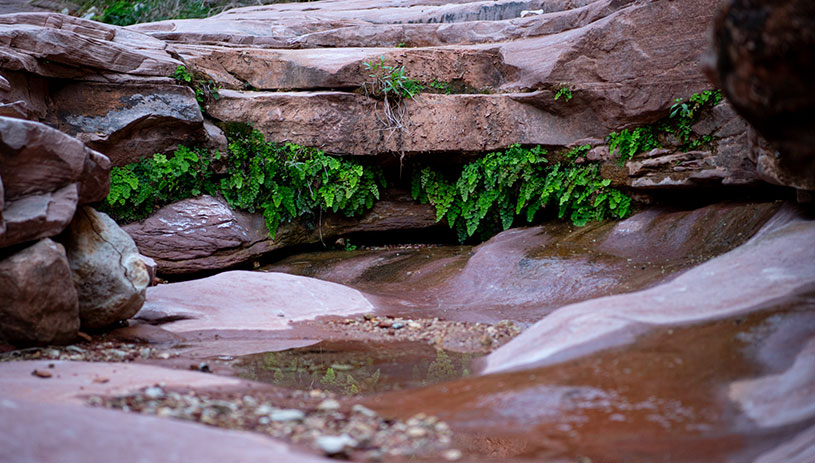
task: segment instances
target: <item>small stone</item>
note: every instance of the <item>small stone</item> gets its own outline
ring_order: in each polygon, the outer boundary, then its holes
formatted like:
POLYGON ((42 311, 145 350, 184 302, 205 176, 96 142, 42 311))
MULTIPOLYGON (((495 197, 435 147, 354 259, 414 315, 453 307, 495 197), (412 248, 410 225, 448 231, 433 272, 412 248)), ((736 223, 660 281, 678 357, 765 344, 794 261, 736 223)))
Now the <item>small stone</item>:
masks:
POLYGON ((404 324, 400 322, 396 322, 392 324, 392 328, 396 330, 402 329, 404 326, 404 324))
POLYGON ((286 315, 282 310, 278 310, 276 313, 276 316, 282 318, 286 316, 286 315))
POLYGON ((268 405, 265 404, 260 406, 255 409, 255 414, 260 415, 267 415, 271 413, 274 409, 268 405))
POLYGON ((93 383, 100 384, 104 384, 109 382, 109 379, 104 377, 96 377, 93 379, 93 383))
POLYGON ((363 317, 364 319, 370 321, 376 318, 376 316, 372 313, 367 313, 363 315, 363 317))
POLYGON ((85 350, 77 346, 73 345, 68 345, 70 346, 65 347, 65 350, 71 352, 80 354, 85 353, 85 350))
POLYGON ((109 352, 111 355, 119 358, 123 358, 127 356, 127 354, 125 351, 118 349, 111 349, 109 352))
POLYGON ((149 387, 144 390, 144 396, 149 399, 153 400, 160 399, 165 397, 165 393, 162 388, 158 386, 149 387))
POLYGON ((419 438, 423 437, 427 435, 427 430, 421 427, 416 426, 412 426, 407 429, 406 433, 409 437, 414 438, 419 438))
POLYGON ((163 359, 165 360, 170 358, 171 354, 167 352, 163 352, 157 355, 159 359, 163 359))
POLYGON ((443 458, 448 461, 455 461, 459 460, 462 456, 462 452, 460 450, 456 449, 448 449, 442 453, 443 458))
POLYGON ((151 349, 146 347, 145 348, 141 348, 139 352, 140 357, 145 358, 149 358, 151 353, 151 349))
POLYGON ((277 410, 273 411, 268 415, 270 420, 275 422, 296 421, 303 420, 306 416, 304 412, 300 410, 294 409, 285 409, 281 410, 277 410))
POLYGON ((84 340, 88 342, 92 342, 92 340, 91 336, 83 332, 79 331, 77 334, 77 336, 84 340))
POLYGON ((315 443, 319 449, 327 455, 337 455, 345 452, 347 448, 352 448, 358 445, 356 441, 346 434, 338 436, 321 436, 316 439, 315 443))
POLYGON ((340 405, 338 401, 333 399, 326 399, 319 404, 317 408, 321 411, 334 411, 339 409, 340 405))
POLYGON ((450 431, 450 429, 448 425, 444 422, 439 422, 435 424, 435 430, 440 433, 445 433, 450 431))
POLYGON ((408 321, 407 323, 407 327, 409 328, 416 329, 421 328, 422 325, 420 323, 413 321, 408 321))
POLYGON ((364 406, 359 404, 355 404, 352 408, 352 412, 371 418, 375 418, 378 416, 376 412, 364 406))
POLYGON ((393 323, 387 320, 383 320, 378 323, 378 327, 381 328, 391 328, 393 325, 393 323))
POLYGON ((38 370, 36 369, 32 371, 32 375, 35 376, 42 378, 50 378, 52 377, 52 373, 46 370, 38 370))
POLYGON ((259 424, 266 425, 270 423, 270 418, 266 416, 263 416, 258 419, 259 424))

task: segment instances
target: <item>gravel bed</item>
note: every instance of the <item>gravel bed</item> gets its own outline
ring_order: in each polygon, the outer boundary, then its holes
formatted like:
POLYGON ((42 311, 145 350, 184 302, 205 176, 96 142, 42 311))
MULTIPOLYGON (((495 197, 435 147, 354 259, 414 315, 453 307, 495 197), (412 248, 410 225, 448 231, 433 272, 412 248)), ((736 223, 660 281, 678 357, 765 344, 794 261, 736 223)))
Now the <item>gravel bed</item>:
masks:
POLYGON ((438 318, 426 319, 414 319, 366 314, 364 316, 339 320, 329 320, 304 322, 316 328, 325 330, 330 333, 332 338, 389 341, 413 341, 424 342, 446 350, 467 353, 488 353, 505 344, 521 332, 522 328, 512 321, 504 320, 493 325, 489 324, 442 320, 438 318))
POLYGON ((131 362, 139 360, 156 359, 166 360, 177 356, 177 353, 144 345, 112 341, 91 341, 65 346, 58 346, 38 347, 16 350, 0 354, 0 362, 5 362, 23 360, 63 360, 97 362, 131 362))
POLYGON ((333 394, 319 390, 303 391, 292 391, 288 400, 266 399, 259 395, 237 394, 212 394, 197 392, 172 392, 157 385, 126 395, 113 397, 95 396, 86 400, 89 405, 197 422, 222 428, 245 430, 261 433, 309 448, 318 453, 335 458, 363 461, 391 461, 421 458, 430 458, 454 461, 461 457, 461 451, 451 448, 452 432, 447 424, 432 416, 418 414, 404 421, 387 419, 362 405, 338 401, 333 394))

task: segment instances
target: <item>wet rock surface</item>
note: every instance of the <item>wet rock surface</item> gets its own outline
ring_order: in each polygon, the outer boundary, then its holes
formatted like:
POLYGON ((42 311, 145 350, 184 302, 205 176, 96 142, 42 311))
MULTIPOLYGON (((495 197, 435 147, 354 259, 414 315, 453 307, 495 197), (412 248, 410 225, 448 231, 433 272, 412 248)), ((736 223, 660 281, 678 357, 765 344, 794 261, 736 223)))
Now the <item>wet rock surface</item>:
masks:
POLYGON ((780 208, 780 203, 724 203, 691 210, 647 210, 623 221, 575 227, 561 223, 509 230, 476 247, 466 246, 414 248, 294 255, 262 269, 300 274, 352 286, 366 293, 375 305, 393 315, 441 317, 447 319, 496 323, 504 318, 530 324, 563 305, 607 295, 635 291, 672 279, 682 271, 727 251, 747 241, 780 208))

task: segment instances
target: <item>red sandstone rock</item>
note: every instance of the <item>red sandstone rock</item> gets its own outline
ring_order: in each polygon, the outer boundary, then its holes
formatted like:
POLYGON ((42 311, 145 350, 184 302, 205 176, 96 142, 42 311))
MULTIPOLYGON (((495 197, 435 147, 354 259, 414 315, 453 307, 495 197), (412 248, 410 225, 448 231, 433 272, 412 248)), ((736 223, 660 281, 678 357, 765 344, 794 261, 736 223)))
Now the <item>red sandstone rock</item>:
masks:
POLYGON ((232 330, 285 330, 290 321, 313 319, 319 316, 334 315, 343 316, 352 314, 369 312, 374 306, 358 291, 344 286, 311 278, 285 274, 238 271, 231 271, 202 279, 156 286, 148 289, 146 303, 135 318, 149 321, 176 320, 162 325, 164 329, 177 333, 209 329, 232 330))
POLYGON ((155 259, 159 273, 173 274, 225 268, 250 261, 274 250, 297 245, 330 240, 334 237, 347 233, 412 229, 421 229, 435 225, 435 213, 431 206, 417 204, 406 198, 397 196, 393 201, 383 200, 376 202, 372 210, 358 218, 348 218, 326 213, 321 224, 313 230, 300 223, 285 223, 280 226, 274 240, 270 237, 262 215, 245 213, 233 211, 221 200, 207 196, 197 198, 181 201, 162 208, 152 216, 140 222, 124 225, 124 229, 134 240, 141 253, 155 259))
POLYGON ((110 162, 104 155, 89 149, 76 139, 40 123, 0 117, 0 176, 2 180, 4 201, 0 205, 0 222, 5 221, 5 232, 0 234, 0 247, 55 235, 61 232, 70 221, 78 204, 98 201, 104 198, 108 192, 110 162))
POLYGON ((713 38, 713 52, 710 57, 711 72, 739 114, 756 127, 761 134, 782 152, 779 156, 774 149, 759 153, 760 173, 771 181, 806 190, 815 190, 815 94, 812 90, 812 84, 815 79, 815 63, 811 57, 815 41, 812 31, 815 26, 815 5, 809 0, 761 0, 755 1, 732 0, 725 2, 715 22, 713 38))
POLYGON ((9 251, 5 250, 0 256, 0 321, 0 339, 16 345, 41 344, 60 344, 69 342, 76 337, 79 326, 79 315, 77 297, 63 246, 48 239, 44 239, 33 245, 8 255, 9 251))
POLYGON ((563 307, 544 318, 519 336, 487 357, 485 373, 505 371, 555 363, 609 347, 630 344, 635 337, 656 327, 684 325, 758 311, 774 301, 793 298, 815 281, 815 249, 811 245, 815 240, 815 223, 805 219, 789 208, 782 211, 749 241, 736 249, 687 271, 669 282, 638 292, 605 297, 563 307))

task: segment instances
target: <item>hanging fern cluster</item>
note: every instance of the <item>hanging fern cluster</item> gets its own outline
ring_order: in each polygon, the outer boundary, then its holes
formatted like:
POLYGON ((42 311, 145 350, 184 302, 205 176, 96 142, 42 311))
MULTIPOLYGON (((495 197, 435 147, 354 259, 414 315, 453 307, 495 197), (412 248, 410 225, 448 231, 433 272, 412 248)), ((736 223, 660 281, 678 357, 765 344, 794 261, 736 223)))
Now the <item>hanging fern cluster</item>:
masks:
POLYGON ((461 242, 478 232, 483 238, 512 226, 518 216, 530 223, 540 211, 550 206, 556 209, 559 218, 568 217, 576 226, 608 217, 623 218, 629 214, 631 198, 619 191, 609 187, 611 180, 603 179, 597 165, 549 164, 541 147, 528 149, 513 145, 504 151, 491 153, 480 159, 465 165, 457 179, 451 180, 437 170, 426 168, 418 170, 412 178, 412 193, 414 200, 435 205, 438 221, 445 219, 450 227, 456 230, 461 242))
POLYGON ((103 209, 119 221, 132 221, 146 217, 163 205, 202 194, 221 194, 231 207, 252 212, 262 211, 270 236, 274 237, 280 224, 298 218, 311 220, 321 211, 331 211, 350 216, 358 215, 372 207, 386 181, 380 168, 366 166, 354 161, 329 156, 317 149, 290 144, 267 143, 260 132, 254 130, 230 134, 229 155, 222 160, 220 154, 211 155, 204 150, 193 150, 180 146, 171 158, 158 154, 134 164, 113 168, 111 174, 111 188, 103 209), (216 173, 215 164, 221 167, 220 173, 216 173))

